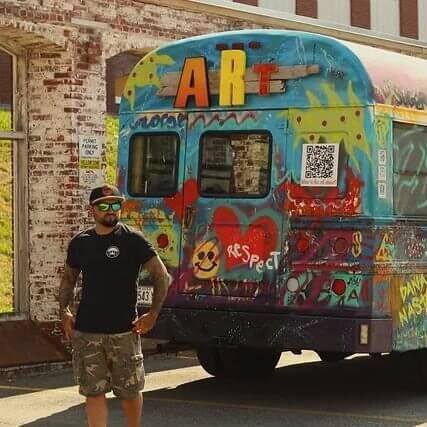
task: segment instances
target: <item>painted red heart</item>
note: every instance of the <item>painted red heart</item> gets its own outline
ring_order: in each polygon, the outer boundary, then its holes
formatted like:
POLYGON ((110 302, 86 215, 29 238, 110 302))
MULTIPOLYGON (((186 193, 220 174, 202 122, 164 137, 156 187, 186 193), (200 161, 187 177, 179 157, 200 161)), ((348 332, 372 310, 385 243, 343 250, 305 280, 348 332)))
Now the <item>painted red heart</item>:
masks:
POLYGON ((182 221, 184 205, 187 206, 191 205, 197 200, 198 196, 197 181, 194 179, 190 179, 185 182, 182 190, 176 193, 175 197, 169 198, 164 198, 165 204, 174 211, 179 221, 182 221))
POLYGON ((271 256, 271 252, 275 251, 278 238, 278 228, 274 221, 269 217, 263 216, 257 218, 247 226, 246 231, 242 233, 241 226, 241 222, 248 223, 247 218, 240 220, 232 209, 226 207, 222 207, 215 210, 213 217, 212 224, 215 230, 216 234, 222 245, 223 251, 226 261, 225 270, 230 270, 236 266, 247 263, 248 254, 258 256, 260 260, 265 261, 271 256), (247 246, 247 250, 242 250, 243 246, 247 246), (238 243, 237 250, 231 250, 235 248, 238 243), (240 257, 235 255, 241 254, 240 257))

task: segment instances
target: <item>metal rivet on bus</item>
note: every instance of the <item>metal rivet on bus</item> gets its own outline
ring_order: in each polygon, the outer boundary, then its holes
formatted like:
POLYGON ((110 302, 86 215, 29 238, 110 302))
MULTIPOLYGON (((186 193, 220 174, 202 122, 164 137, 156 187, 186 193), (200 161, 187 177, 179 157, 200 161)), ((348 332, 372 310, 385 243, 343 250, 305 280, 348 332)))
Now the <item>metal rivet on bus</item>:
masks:
POLYGON ((356 116, 360 116, 360 112, 358 109, 355 113, 356 116))
POLYGON ((361 134, 357 134, 356 137, 359 141, 362 137, 361 134))
POLYGON ((296 119, 298 123, 300 123, 302 119, 301 116, 298 116, 296 119))
POLYGON ((346 119, 345 116, 341 116, 340 119, 343 123, 346 119))
POLYGON ((326 126, 327 125, 327 121, 322 121, 322 126, 326 126))

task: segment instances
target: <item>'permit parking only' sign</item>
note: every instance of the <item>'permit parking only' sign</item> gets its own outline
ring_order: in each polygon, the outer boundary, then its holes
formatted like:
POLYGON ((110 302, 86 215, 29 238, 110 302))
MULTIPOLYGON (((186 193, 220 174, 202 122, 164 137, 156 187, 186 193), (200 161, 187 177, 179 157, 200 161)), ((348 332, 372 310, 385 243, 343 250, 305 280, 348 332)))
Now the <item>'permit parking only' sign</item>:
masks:
POLYGON ((99 184, 103 181, 101 165, 101 142, 99 138, 93 136, 79 135, 79 182, 81 187, 93 187, 99 184))

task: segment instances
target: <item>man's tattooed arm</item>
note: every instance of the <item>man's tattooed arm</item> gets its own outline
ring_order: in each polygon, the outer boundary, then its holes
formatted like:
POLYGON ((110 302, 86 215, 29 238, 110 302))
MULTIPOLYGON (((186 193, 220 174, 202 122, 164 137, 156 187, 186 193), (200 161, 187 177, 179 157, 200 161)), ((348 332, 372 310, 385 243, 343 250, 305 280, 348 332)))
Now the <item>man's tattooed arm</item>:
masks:
POLYGON ((61 317, 64 312, 70 312, 70 305, 73 299, 74 295, 74 291, 80 271, 80 270, 72 268, 66 264, 64 270, 60 285, 59 292, 59 299, 60 311, 61 317))

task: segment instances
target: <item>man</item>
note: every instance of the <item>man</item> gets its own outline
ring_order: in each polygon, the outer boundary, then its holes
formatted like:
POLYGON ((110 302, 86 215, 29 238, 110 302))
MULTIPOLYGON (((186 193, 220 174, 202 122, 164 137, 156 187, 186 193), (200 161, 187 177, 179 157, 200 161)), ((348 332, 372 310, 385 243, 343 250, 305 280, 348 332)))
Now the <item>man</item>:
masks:
POLYGON ((64 333, 67 339, 72 338, 74 374, 79 385, 79 392, 86 397, 86 409, 89 427, 107 426, 108 410, 105 394, 111 390, 122 400, 122 407, 127 419, 129 427, 140 426, 142 411, 142 391, 144 384, 144 372, 140 336, 152 329, 155 324, 170 283, 170 277, 165 267, 152 246, 140 233, 119 222, 124 198, 116 187, 106 184, 92 190, 89 197, 90 209, 95 221, 95 226, 74 236, 69 245, 64 273, 60 284, 59 297, 64 333), (148 312, 137 319, 136 306, 137 293, 136 282, 141 266, 148 271, 154 284, 153 304, 148 312), (82 273, 82 297, 75 319, 70 309, 76 283, 80 272, 82 273))

